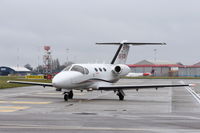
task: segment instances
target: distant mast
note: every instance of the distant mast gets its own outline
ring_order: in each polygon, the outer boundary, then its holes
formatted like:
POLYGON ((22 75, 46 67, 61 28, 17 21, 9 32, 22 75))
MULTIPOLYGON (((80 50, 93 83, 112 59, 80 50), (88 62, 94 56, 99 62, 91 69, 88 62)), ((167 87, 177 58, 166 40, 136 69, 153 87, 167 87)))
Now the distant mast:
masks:
POLYGON ((52 73, 52 61, 51 50, 50 52, 51 48, 50 46, 44 46, 44 48, 45 52, 43 56, 44 68, 44 73, 52 73))

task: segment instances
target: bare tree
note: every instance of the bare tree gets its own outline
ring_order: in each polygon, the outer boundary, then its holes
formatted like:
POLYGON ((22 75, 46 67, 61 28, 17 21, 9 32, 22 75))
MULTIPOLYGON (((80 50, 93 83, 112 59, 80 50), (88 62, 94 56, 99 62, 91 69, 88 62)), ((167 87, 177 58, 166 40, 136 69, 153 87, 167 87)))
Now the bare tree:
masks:
POLYGON ((24 64, 24 67, 32 71, 33 69, 33 68, 30 64, 26 64, 25 66, 24 64))

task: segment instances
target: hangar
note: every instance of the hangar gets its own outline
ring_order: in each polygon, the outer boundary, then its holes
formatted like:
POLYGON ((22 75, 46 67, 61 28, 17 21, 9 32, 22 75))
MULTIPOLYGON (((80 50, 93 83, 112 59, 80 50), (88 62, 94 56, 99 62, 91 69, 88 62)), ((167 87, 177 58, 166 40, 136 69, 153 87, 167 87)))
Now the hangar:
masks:
POLYGON ((143 60, 137 63, 128 65, 131 68, 132 72, 139 73, 151 72, 153 76, 170 77, 200 77, 200 63, 197 63, 193 65, 184 65, 180 63, 176 63, 168 61, 157 61, 143 60))
POLYGON ((178 70, 181 65, 179 65, 179 64, 167 61, 153 61, 147 60, 143 60, 137 63, 132 65, 128 65, 131 69, 132 71, 136 73, 140 73, 151 72, 153 76, 178 76, 178 70))
POLYGON ((16 75, 26 75, 32 72, 28 69, 24 67, 13 67, 1 66, 0 69, 0 76, 16 75))
POLYGON ((198 63, 193 65, 189 65, 181 66, 179 69, 179 73, 177 74, 181 77, 200 77, 200 63, 198 63))

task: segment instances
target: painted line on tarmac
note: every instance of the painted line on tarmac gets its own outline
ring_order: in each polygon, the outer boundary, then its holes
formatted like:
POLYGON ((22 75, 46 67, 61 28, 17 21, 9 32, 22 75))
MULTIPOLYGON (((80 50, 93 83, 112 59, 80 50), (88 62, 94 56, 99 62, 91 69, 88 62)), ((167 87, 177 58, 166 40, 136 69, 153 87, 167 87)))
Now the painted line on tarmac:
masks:
POLYGON ((0 106, 0 112, 3 113, 10 112, 14 112, 20 110, 22 110, 30 108, 31 107, 23 106, 25 107, 21 106, 0 106))
POLYGON ((199 104, 200 102, 200 96, 193 90, 189 87, 185 87, 187 91, 191 94, 192 94, 192 95, 198 102, 199 104))
POLYGON ((4 103, 17 104, 50 104, 52 102, 37 102, 23 101, 0 101, 0 103, 4 103))
MULTIPOLYGON (((200 102, 200 97, 194 90, 193 91, 191 87, 185 87, 186 90, 196 99, 199 104, 200 102)), ((180 82, 184 84, 183 80, 182 82, 181 80, 180 82)))

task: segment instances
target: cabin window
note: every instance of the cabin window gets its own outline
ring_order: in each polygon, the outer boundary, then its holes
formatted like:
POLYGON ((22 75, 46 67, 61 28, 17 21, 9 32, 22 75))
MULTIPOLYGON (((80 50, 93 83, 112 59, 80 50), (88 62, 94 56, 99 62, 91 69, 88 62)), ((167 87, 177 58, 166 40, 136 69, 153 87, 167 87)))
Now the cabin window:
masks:
POLYGON ((98 72, 98 70, 99 69, 95 68, 95 71, 98 72))
POLYGON ((106 68, 104 68, 103 69, 106 73, 106 68))
POLYGON ((102 73, 102 69, 100 68, 99 69, 102 73))

